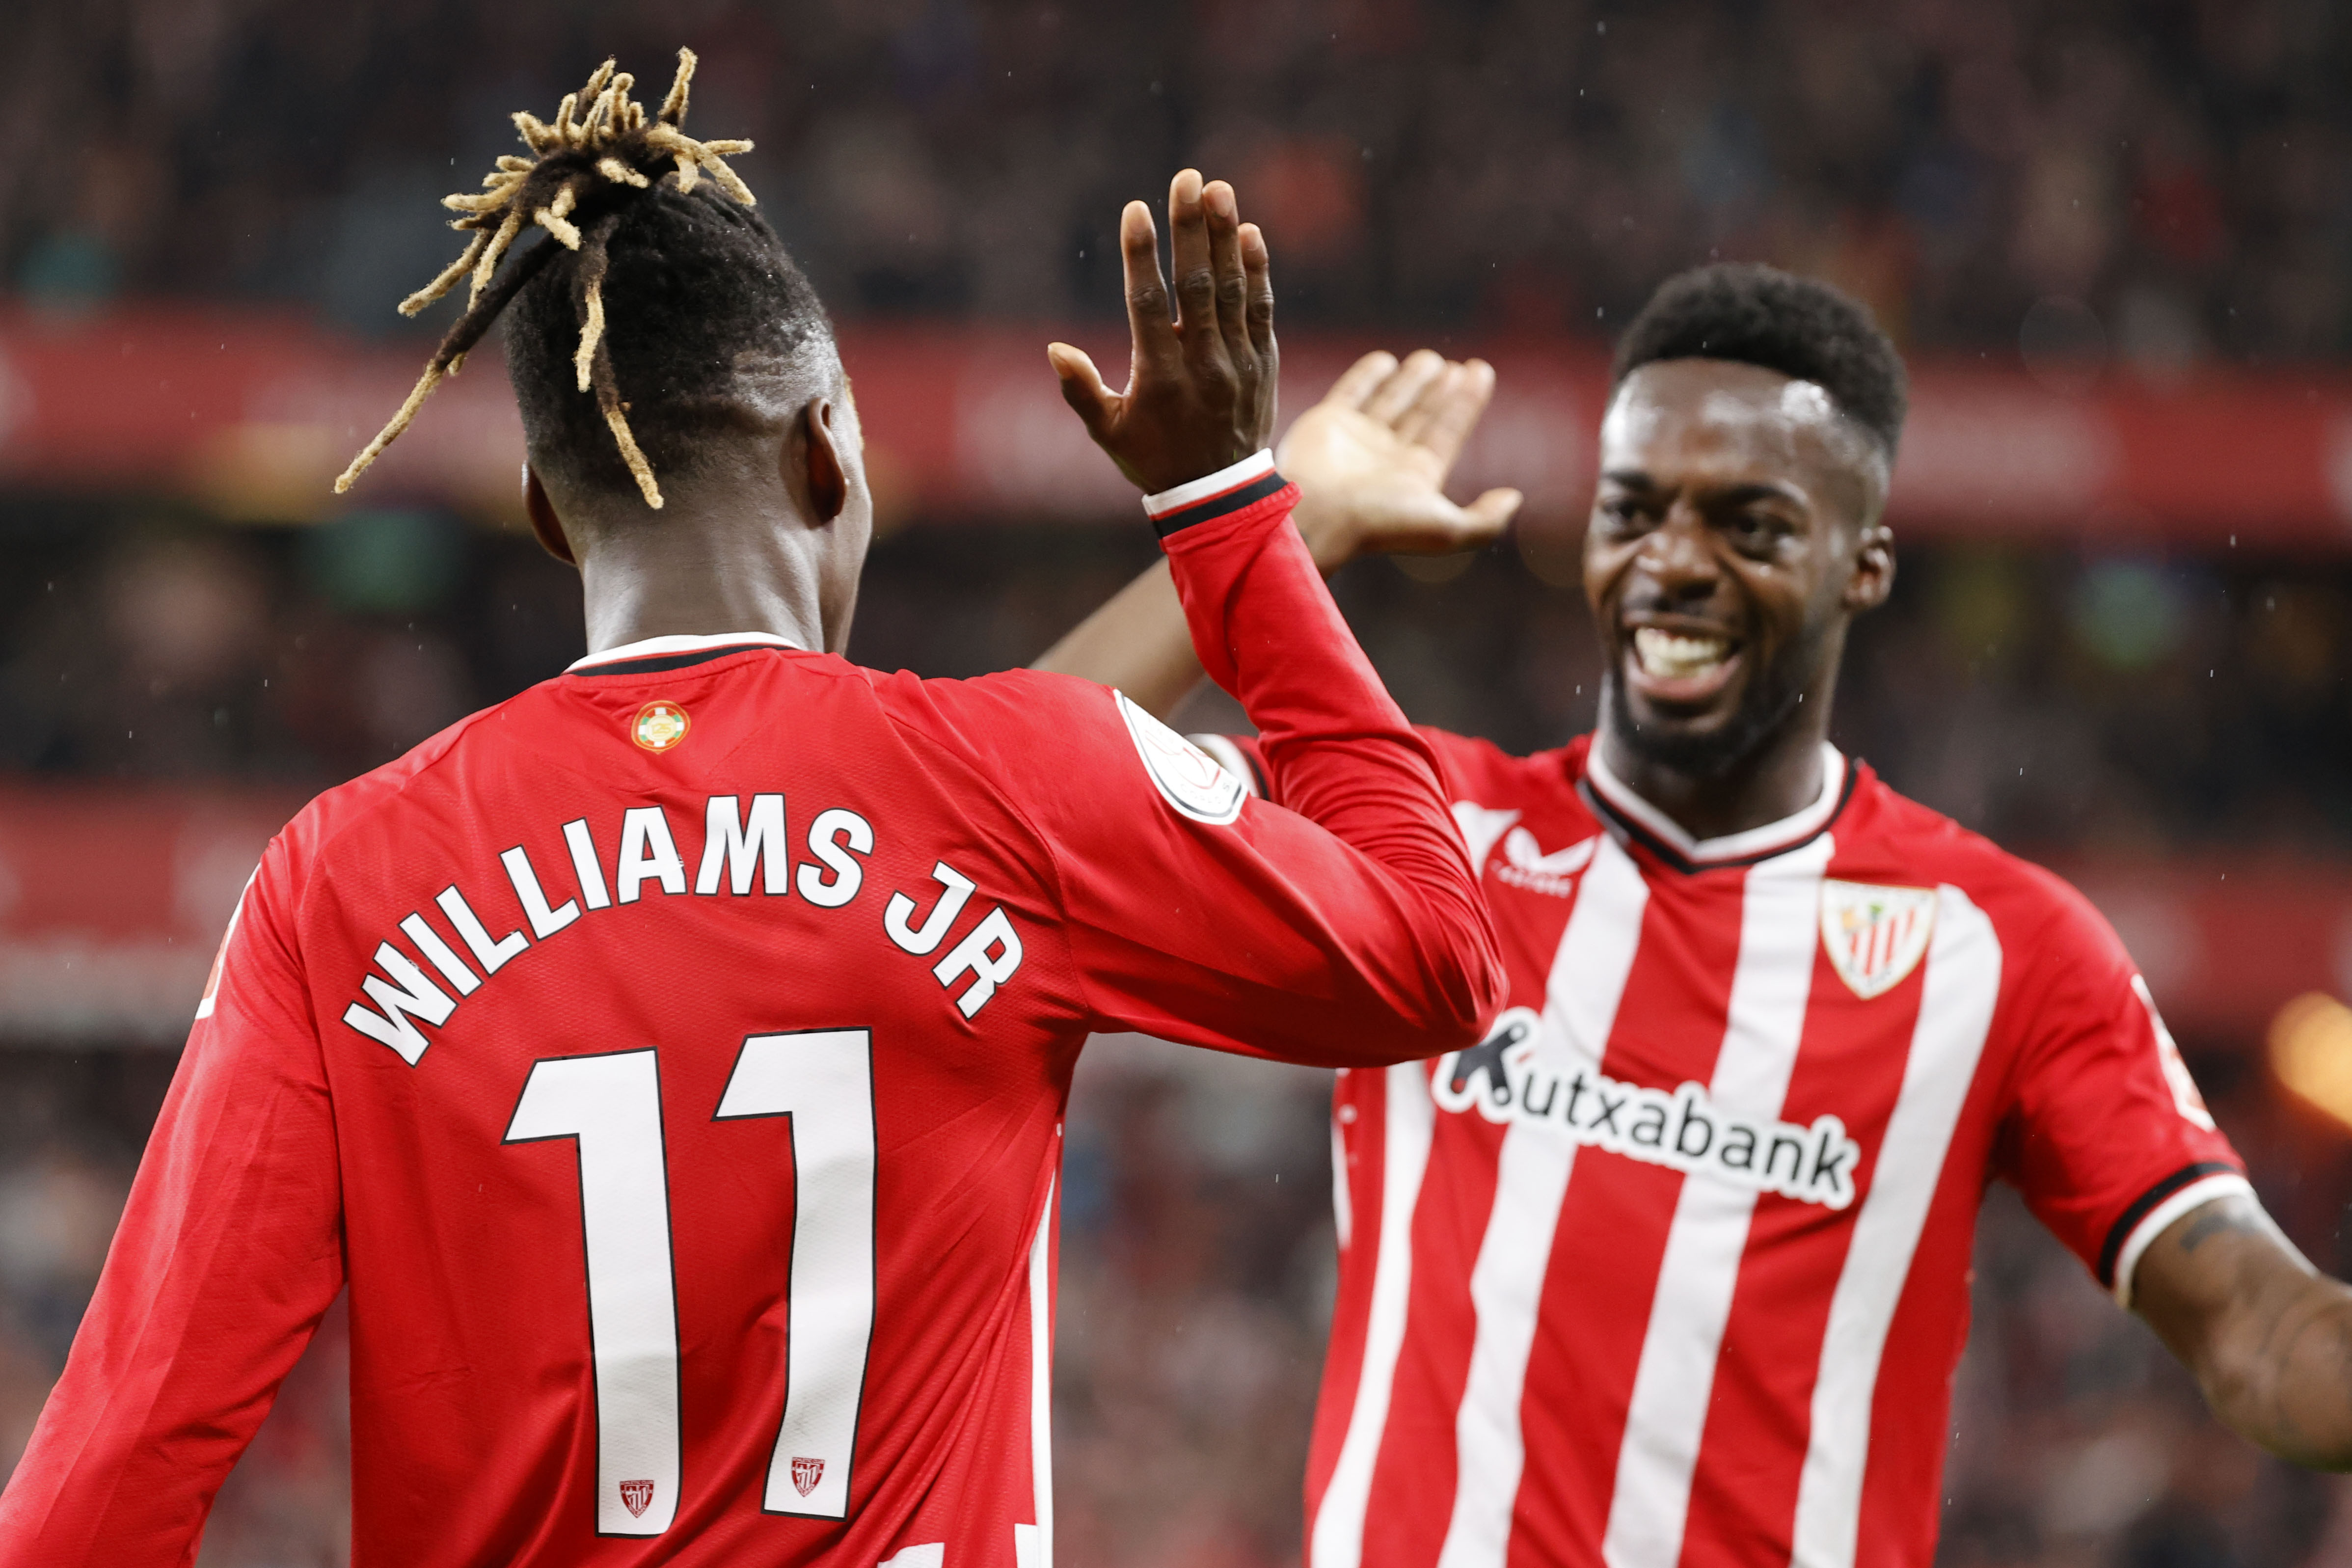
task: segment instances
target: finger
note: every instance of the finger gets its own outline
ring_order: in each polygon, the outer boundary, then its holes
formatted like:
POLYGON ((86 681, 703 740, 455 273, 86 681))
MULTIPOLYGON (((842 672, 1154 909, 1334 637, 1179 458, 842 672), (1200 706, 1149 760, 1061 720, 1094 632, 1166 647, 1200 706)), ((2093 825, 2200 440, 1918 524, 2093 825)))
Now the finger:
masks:
POLYGON ((1119 232, 1126 295, 1135 363, 1164 363, 1175 357, 1177 343, 1167 286, 1160 267, 1156 235, 1148 205, 1133 200, 1122 211, 1119 232))
POLYGON ((1246 316, 1251 343, 1263 359, 1275 353, 1274 298, 1270 279, 1270 255, 1259 226, 1246 222, 1240 226, 1238 237, 1247 291, 1246 316))
POLYGON ((1057 342, 1049 344, 1046 351, 1066 403, 1076 412, 1090 435, 1098 439, 1121 399, 1108 389, 1089 355, 1070 345, 1057 342))
POLYGON ((1340 376, 1322 400, 1327 405, 1334 405, 1352 409, 1361 409, 1370 395, 1399 366, 1395 356, 1386 351, 1373 351, 1363 355, 1340 376))
POLYGON ((1424 434, 1465 374, 1461 365, 1448 361, 1437 375, 1427 383, 1411 406, 1399 416, 1392 426, 1396 436, 1408 444, 1421 444, 1424 434))
POLYGON ((1237 201, 1232 186, 1221 179, 1203 187, 1202 199, 1215 290, 1216 320, 1229 353, 1238 365, 1254 356, 1247 319, 1247 285, 1241 252, 1237 201))
POLYGON ((1441 355, 1429 349, 1415 350, 1373 393, 1364 405, 1364 412, 1384 424, 1393 425, 1412 405, 1431 380, 1441 374, 1446 363, 1441 355))
POLYGON ((1465 508, 1436 495, 1415 512, 1412 527, 1392 533, 1389 552, 1405 554, 1452 554, 1486 546, 1500 536, 1522 503, 1522 495, 1517 489, 1501 489, 1486 491, 1465 508))
POLYGON ((1219 342, 1214 328, 1215 288, 1205 211, 1202 201, 1202 181, 1197 170, 1181 170, 1171 182, 1170 198, 1171 274, 1179 314, 1179 331, 1188 353, 1196 353, 1219 342))
POLYGON ((1450 468, 1492 399, 1496 376, 1491 364, 1475 358, 1453 369, 1443 395, 1432 402, 1426 425, 1411 438, 1436 455, 1444 470, 1450 468))

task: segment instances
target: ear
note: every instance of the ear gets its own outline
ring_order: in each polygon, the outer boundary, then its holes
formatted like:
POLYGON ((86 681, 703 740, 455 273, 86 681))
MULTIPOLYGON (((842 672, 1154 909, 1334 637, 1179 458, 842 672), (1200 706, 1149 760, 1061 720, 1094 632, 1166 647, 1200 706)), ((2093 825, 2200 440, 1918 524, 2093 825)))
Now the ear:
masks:
MULTIPOLYGON (((819 524, 829 523, 840 515, 847 505, 849 486, 847 474, 833 432, 833 406, 825 397, 812 397, 801 412, 806 451, 806 478, 813 517, 819 524)), ((786 482, 790 484, 790 442, 785 449, 786 482)))
POLYGON ((562 563, 576 566, 577 563, 541 480, 531 465, 526 461, 521 479, 525 509, 534 534, 546 551, 562 563))
POLYGON ((1853 569, 1842 601, 1849 612, 1858 613, 1878 607, 1888 598, 1897 572, 1893 531, 1880 521, 1864 524, 1855 549, 1853 569))

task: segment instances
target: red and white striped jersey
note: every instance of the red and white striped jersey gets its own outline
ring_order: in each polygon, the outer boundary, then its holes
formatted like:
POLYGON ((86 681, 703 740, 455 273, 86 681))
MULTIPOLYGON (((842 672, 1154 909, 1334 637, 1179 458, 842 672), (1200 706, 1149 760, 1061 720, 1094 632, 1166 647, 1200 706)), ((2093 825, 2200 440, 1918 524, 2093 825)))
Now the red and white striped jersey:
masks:
POLYGON ((1972 1231, 1987 1181, 2003 1177, 2121 1300, 2146 1244, 2188 1208, 2245 1184, 2120 942, 2079 893, 1827 752, 1822 798, 1782 824, 1697 843, 1608 773, 1584 742, 1522 760, 1476 742, 1432 733, 1507 956, 1513 1005, 1480 1047, 1428 1062, 1342 1074, 1334 1103, 1340 1287, 1307 1477, 1311 1568, 1525 1568, 1536 1564, 1927 1564, 1933 1556, 1950 1381, 1967 1333, 1972 1231))

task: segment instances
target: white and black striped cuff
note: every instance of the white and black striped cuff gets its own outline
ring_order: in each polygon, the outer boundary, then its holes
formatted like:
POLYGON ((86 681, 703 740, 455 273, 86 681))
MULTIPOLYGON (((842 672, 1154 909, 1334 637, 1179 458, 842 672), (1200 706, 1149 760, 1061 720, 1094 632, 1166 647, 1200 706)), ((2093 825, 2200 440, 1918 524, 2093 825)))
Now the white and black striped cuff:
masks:
POLYGON ((2110 1233, 2106 1248, 2110 1259, 2105 1281, 2120 1307, 2130 1309, 2136 1267, 2147 1249, 2171 1224, 2197 1208, 2224 1196, 2254 1194, 2250 1182, 2233 1168, 2214 1161, 2193 1165, 2158 1184, 2126 1211, 2110 1233))
POLYGON ((1143 498, 1142 504, 1158 534, 1163 538, 1185 528, 1234 512, 1279 492, 1286 483, 1276 470, 1272 449, 1264 449, 1212 474, 1143 498))

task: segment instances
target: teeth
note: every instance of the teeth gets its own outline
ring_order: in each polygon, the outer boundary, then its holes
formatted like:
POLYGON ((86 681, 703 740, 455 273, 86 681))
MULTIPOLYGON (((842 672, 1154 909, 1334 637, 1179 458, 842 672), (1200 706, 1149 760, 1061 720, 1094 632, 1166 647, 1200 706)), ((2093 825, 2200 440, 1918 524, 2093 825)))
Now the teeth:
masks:
POLYGON ((1645 673, 1662 679, 1686 679, 1705 674, 1724 660, 1730 649, 1727 640, 1715 637, 1682 636, 1649 626, 1635 629, 1633 640, 1635 653, 1645 673))

